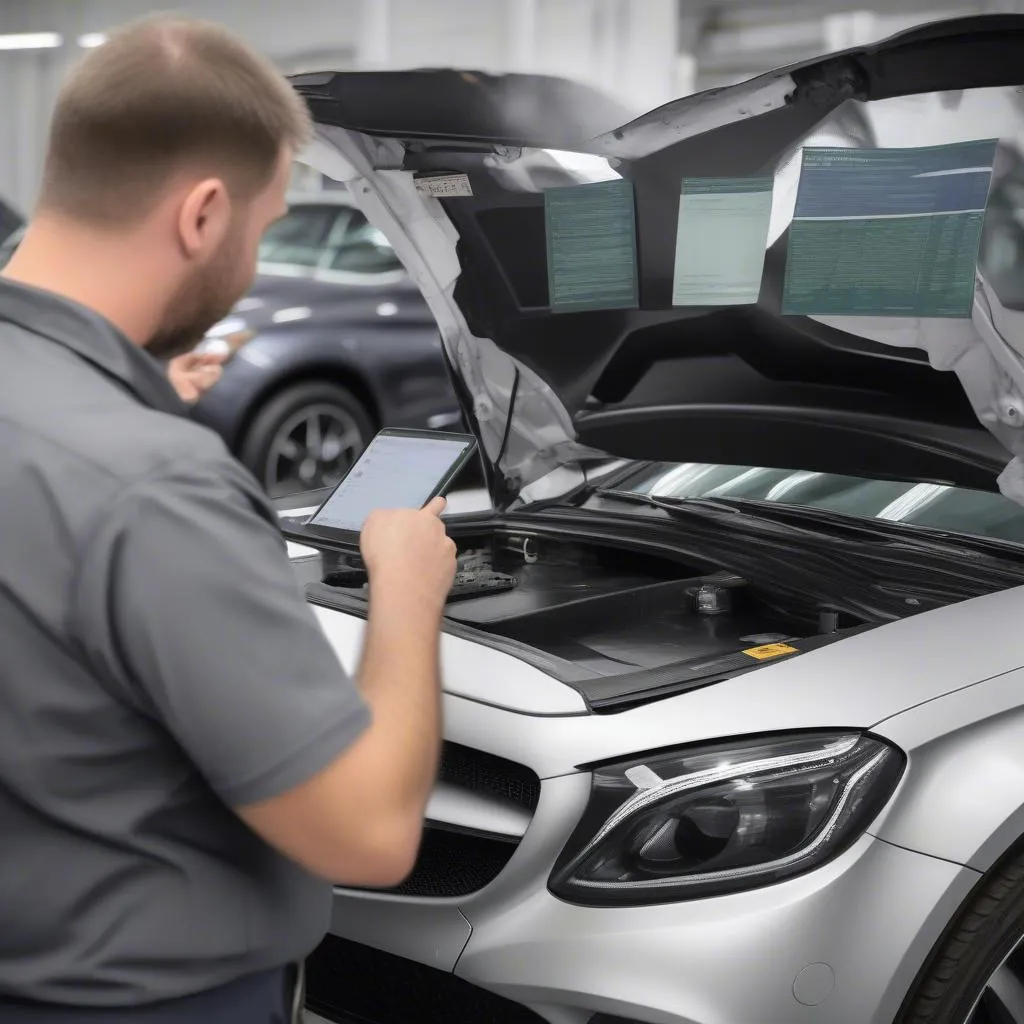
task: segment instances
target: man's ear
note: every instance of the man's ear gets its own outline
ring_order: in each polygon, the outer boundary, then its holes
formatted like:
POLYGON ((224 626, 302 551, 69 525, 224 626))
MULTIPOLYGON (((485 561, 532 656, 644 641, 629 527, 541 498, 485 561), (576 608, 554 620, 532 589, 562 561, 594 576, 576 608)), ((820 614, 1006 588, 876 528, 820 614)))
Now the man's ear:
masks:
POLYGON ((231 202, 224 181, 211 177, 196 184, 188 191, 179 209, 178 226, 179 240, 186 257, 192 260, 202 261, 205 256, 218 250, 228 230, 231 216, 231 202))

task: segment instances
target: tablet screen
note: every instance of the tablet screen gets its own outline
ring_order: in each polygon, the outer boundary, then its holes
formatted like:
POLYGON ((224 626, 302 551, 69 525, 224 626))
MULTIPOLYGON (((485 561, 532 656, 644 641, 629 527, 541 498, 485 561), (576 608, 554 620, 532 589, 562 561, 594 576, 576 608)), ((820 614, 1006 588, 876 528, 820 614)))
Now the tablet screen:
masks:
POLYGON ((473 443, 472 438, 412 436, 383 433, 376 436, 346 476, 309 522, 310 526, 356 532, 360 531, 368 515, 376 509, 421 508, 473 443))

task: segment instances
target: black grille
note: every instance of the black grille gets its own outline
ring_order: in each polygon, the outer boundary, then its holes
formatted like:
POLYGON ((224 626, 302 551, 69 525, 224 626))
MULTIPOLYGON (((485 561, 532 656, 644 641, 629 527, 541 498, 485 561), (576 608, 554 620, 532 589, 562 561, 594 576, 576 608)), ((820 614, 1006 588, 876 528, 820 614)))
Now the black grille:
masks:
POLYGON ((536 808, 539 797, 540 785, 538 777, 529 768, 503 758, 449 742, 444 742, 438 779, 464 789, 492 794, 512 801, 533 813, 536 808))
POLYGON ((439 898, 462 896, 475 892, 491 882, 504 868, 517 847, 518 843, 491 839, 434 827, 427 827, 424 832, 416 862, 412 872, 402 884, 387 891, 393 894, 439 898))
MULTIPOLYGON (((466 896, 486 886, 502 871, 515 851, 518 842, 486 837, 428 825, 424 831, 418 856, 411 874, 401 885, 384 891, 392 894, 436 898, 466 896)), ((443 746, 439 776, 440 780, 465 790, 492 795, 515 803, 532 813, 539 799, 540 783, 538 777, 526 767, 499 757, 456 744, 446 742, 443 746)))
POLYGON ((307 960, 307 1008, 338 1024, 507 1024, 544 1024, 543 1018, 517 1003, 492 994, 449 973, 329 935, 307 960))

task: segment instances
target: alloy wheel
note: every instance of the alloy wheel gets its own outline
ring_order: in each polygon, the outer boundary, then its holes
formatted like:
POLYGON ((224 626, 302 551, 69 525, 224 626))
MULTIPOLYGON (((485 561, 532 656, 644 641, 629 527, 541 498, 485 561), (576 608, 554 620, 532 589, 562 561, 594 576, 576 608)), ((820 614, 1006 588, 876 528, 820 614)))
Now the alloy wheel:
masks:
POLYGON ((992 973, 981 992, 975 1006, 963 1024, 1024 1024, 1024 939, 1022 939, 1002 964, 992 973))
POLYGON ((271 440, 266 458, 263 476, 265 485, 272 498, 298 492, 336 486, 362 451, 366 442, 358 423, 347 410, 328 403, 317 403, 300 409, 282 422, 271 440))

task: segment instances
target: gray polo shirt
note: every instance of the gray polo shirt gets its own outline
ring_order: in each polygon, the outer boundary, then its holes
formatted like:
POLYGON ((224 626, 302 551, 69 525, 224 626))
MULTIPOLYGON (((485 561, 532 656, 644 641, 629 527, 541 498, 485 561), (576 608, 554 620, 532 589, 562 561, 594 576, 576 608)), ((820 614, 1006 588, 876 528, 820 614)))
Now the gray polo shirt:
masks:
POLYGON ((70 302, 0 279, 0 994, 85 1006, 123 1006, 190 994, 305 956, 329 925, 330 888, 264 844, 228 809, 284 793, 328 765, 368 725, 368 711, 300 594, 272 511, 256 483, 211 431, 191 421, 160 366, 100 317, 70 302))

